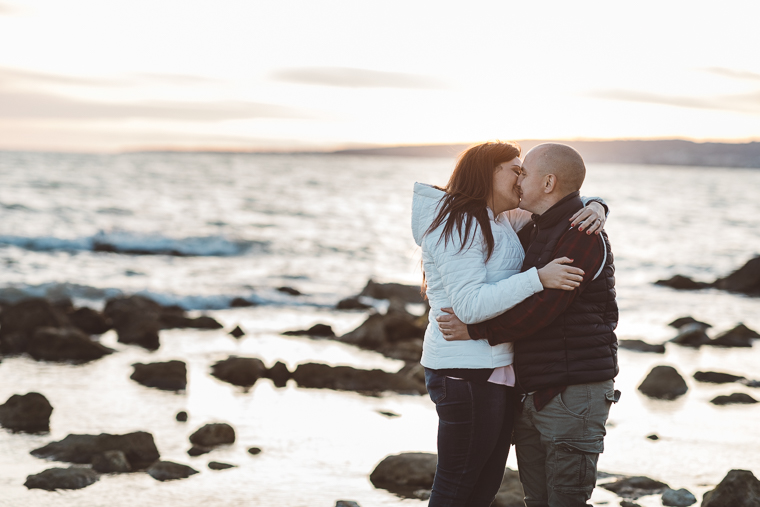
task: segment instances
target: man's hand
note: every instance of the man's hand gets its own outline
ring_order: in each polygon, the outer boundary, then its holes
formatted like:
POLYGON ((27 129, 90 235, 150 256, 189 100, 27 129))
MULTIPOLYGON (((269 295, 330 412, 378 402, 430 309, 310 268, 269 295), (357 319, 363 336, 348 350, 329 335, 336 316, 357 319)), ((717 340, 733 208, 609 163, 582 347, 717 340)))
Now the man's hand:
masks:
POLYGON ((437 322, 445 340, 450 341, 457 341, 470 340, 470 336, 467 329, 467 325, 462 322, 454 313, 453 308, 442 308, 441 310, 447 314, 436 317, 437 322))
POLYGON ((602 230, 606 221, 605 209, 601 204, 595 201, 590 201, 588 205, 577 212, 570 218, 571 226, 574 227, 578 225, 578 231, 586 231, 587 235, 592 233, 599 234, 602 230))

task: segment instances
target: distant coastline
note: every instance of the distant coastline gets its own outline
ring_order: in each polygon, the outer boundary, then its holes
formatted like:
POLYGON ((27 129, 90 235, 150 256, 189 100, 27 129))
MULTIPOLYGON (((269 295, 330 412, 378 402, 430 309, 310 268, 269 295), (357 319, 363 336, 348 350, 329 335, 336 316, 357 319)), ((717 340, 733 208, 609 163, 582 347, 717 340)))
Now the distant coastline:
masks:
MULTIPOLYGON (((558 141, 572 146, 577 149, 588 163, 610 163, 660 165, 675 165, 709 167, 760 168, 760 142, 753 142, 737 144, 712 142, 700 143, 683 140, 629 140, 595 141, 578 140, 580 141, 558 141)), ((399 146, 341 150, 330 153, 339 155, 358 155, 454 158, 469 145, 465 144, 399 146)), ((545 140, 518 140, 524 153, 535 145, 545 142, 545 140)))

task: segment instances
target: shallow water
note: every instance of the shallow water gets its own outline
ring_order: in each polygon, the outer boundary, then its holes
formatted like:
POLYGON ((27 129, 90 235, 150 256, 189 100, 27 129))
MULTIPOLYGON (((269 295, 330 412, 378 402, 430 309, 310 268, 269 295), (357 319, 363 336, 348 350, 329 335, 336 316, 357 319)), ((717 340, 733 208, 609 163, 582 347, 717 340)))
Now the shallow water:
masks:
MULTIPOLYGON (((67 295, 96 308, 111 294, 140 292, 193 309, 225 308, 232 296, 250 297, 263 306, 210 311, 227 329, 218 331, 173 330, 161 332, 162 347, 155 353, 117 343, 112 332, 101 339, 119 353, 79 366, 38 363, 26 358, 7 358, 0 362, 0 403, 15 393, 42 392, 54 405, 50 435, 12 434, 0 429, 0 505, 35 506, 166 504, 170 505, 333 505, 337 499, 354 499, 362 505, 418 505, 426 502, 400 499, 369 484, 368 475, 385 455, 408 451, 435 451, 436 414, 428 398, 390 394, 377 398, 350 393, 274 386, 262 379, 248 393, 209 376, 210 364, 231 354, 261 357, 268 366, 281 359, 291 368, 307 360, 397 371, 402 363, 331 341, 281 336, 279 332, 325 322, 342 334, 362 323, 366 313, 331 311, 334 302, 359 291, 368 278, 418 283, 418 254, 408 230, 412 181, 443 184, 451 169, 450 160, 356 157, 141 154, 106 156, 0 153, 0 298, 11 299, 27 295, 67 295), (85 490, 61 493, 25 490, 25 476, 59 464, 33 458, 28 451, 72 433, 126 432, 137 430, 152 432, 163 458, 188 464, 202 472, 186 480, 160 484, 144 474, 106 476, 85 490), (177 395, 143 387, 128 379, 132 363, 180 358, 189 364, 188 391, 177 395), (235 445, 195 458, 187 456, 188 436, 203 424, 216 421, 231 422, 239 436, 235 445), (108 240, 121 248, 177 249, 193 256, 131 255, 90 251, 93 238, 108 240), (240 467, 215 473, 205 467, 212 460, 234 463, 240 467), (250 334, 238 341, 224 334, 238 323, 250 334), (285 284, 306 293, 292 298, 273 289, 285 284), (177 423, 173 416, 182 409, 191 414, 188 423, 177 423), (257 457, 245 452, 252 445, 264 449, 257 457), (395 419, 379 414, 386 409, 401 415, 395 419)), ((717 291, 677 292, 650 283, 680 273, 707 281, 723 276, 760 252, 759 170, 606 165, 590 167, 583 194, 604 196, 612 210, 607 228, 615 251, 621 320, 617 335, 660 343, 675 335, 666 323, 687 313, 725 330, 741 321, 760 330, 760 300, 717 291)), ((760 473, 760 405, 716 407, 708 402, 716 395, 744 391, 760 399, 760 389, 696 383, 691 376, 697 370, 727 371, 760 380, 760 344, 750 349, 689 349, 669 345, 665 356, 621 350, 617 387, 624 392, 621 402, 613 407, 600 469, 610 472, 647 475, 690 490, 699 497, 734 467, 760 473), (690 392, 675 402, 650 400, 635 390, 650 368, 658 364, 673 364, 687 380, 690 392), (657 432, 659 442, 644 438, 657 432)), ((618 504, 615 496, 597 488, 593 502, 618 504)), ((638 499, 641 505, 661 505, 658 497, 638 499)))

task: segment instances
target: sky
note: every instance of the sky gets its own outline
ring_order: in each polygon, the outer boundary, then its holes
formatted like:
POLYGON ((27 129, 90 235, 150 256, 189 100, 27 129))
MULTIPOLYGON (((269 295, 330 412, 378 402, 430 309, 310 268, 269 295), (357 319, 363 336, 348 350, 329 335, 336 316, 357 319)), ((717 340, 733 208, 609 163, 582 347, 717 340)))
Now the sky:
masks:
POLYGON ((499 139, 683 139, 740 142, 760 139, 760 3, 755 1, 690 2, 678 1, 481 1, 231 0, 213 1, 185 0, 0 0, 0 149, 90 151, 176 148, 180 149, 317 150, 376 145, 459 143, 499 139))

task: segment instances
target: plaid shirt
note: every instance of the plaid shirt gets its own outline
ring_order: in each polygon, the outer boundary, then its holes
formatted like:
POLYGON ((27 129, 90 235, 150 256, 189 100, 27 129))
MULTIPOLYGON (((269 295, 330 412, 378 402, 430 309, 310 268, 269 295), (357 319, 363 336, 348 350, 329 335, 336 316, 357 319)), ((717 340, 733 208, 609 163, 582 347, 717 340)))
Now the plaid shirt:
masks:
MULTIPOLYGON (((471 339, 487 339, 491 345, 517 341, 531 336, 549 324, 566 310, 578 295, 594 277, 602 266, 604 255, 604 245, 602 239, 596 234, 590 235, 571 227, 559 240, 551 258, 567 257, 573 260, 572 265, 584 271, 583 280, 578 288, 571 291, 556 289, 546 289, 530 297, 506 312, 487 321, 467 326, 471 339)), ((565 386, 557 386, 537 391, 534 396, 534 403, 538 411, 557 394, 565 390, 565 386)))

